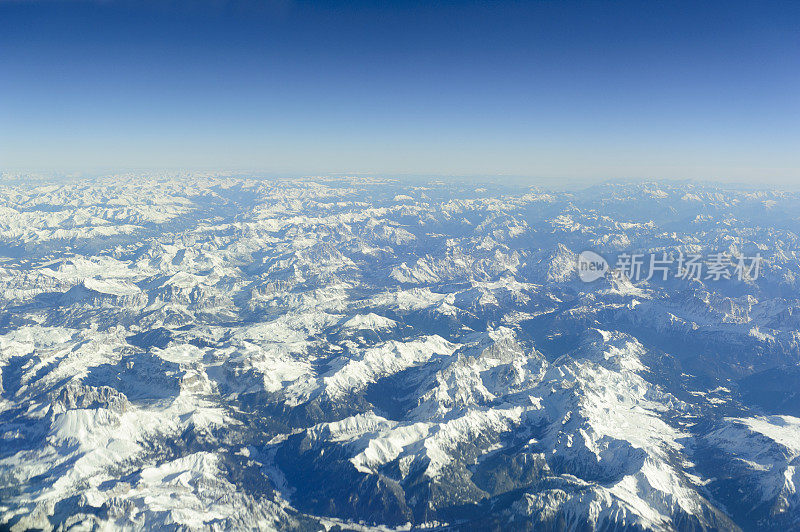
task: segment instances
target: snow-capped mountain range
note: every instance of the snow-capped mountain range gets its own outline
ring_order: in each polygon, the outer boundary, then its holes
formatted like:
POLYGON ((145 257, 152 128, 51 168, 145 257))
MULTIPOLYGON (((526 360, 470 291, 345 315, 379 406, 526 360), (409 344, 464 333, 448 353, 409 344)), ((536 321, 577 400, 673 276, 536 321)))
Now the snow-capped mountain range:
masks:
POLYGON ((273 180, 207 175, 172 177, 123 175, 95 180, 34 181, 25 178, 0 180, 0 529, 36 529, 493 530, 788 530, 800 528, 800 194, 774 190, 745 190, 689 183, 606 184, 569 192, 517 186, 417 183, 358 177, 273 180), (722 253, 763 257, 758 278, 635 280, 608 274, 592 283, 579 280, 575 257, 587 249, 612 259, 623 253, 722 253))

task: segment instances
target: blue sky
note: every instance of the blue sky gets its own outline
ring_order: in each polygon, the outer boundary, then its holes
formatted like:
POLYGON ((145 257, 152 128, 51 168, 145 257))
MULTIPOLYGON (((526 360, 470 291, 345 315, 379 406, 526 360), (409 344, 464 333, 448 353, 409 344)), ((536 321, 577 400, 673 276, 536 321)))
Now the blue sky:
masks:
POLYGON ((388 175, 528 176, 532 179, 684 178, 800 182, 800 2, 444 2, 428 3, 183 0, 147 1, 0 1, 0 167, 71 171, 138 168, 243 169, 278 174, 357 173, 388 175))

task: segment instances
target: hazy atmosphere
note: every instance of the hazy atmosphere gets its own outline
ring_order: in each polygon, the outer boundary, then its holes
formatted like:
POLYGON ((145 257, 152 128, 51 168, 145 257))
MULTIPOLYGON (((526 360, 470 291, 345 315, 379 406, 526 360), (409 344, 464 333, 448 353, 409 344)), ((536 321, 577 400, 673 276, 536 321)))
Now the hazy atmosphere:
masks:
POLYGON ((439 2, 430 4, 405 2, 41 1, 3 1, 0 5, 0 162, 2 169, 97 172, 136 168, 247 170, 283 175, 334 174, 491 176, 506 175, 535 179, 684 178, 785 184, 797 181, 800 163, 800 4, 796 2, 439 2))
POLYGON ((187 0, 0 0, 0 532, 41 530, 339 532, 800 532, 800 1, 719 1, 338 2, 187 0))

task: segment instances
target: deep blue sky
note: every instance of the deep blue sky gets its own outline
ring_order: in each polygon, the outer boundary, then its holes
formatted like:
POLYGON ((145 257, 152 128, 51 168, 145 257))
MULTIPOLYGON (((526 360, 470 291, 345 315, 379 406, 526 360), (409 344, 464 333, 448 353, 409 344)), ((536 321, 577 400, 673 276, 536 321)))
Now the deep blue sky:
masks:
POLYGON ((509 174, 534 177, 603 179, 621 177, 800 181, 800 2, 437 2, 433 4, 374 2, 311 3, 284 1, 0 1, 0 167, 72 170, 107 168, 230 168, 292 174, 355 172, 382 174, 490 175, 509 174))

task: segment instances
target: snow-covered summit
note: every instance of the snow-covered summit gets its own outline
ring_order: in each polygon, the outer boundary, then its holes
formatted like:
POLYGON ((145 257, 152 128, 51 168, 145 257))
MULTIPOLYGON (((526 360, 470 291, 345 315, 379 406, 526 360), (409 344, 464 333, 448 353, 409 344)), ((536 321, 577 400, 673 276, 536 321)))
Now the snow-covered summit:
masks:
POLYGON ((334 178, 263 180, 197 174, 175 178, 118 176, 98 180, 51 183, 16 180, 0 184, 0 529, 322 529, 682 530, 795 529, 800 525, 798 490, 800 355, 800 240, 797 234, 798 195, 771 191, 740 191, 693 184, 656 183, 602 186, 558 194, 519 186, 474 190, 436 181, 417 187, 386 179, 334 178), (588 249, 613 261, 623 254, 759 254, 764 262, 759 277, 636 279, 609 273, 589 283, 577 276, 577 256, 588 249))

